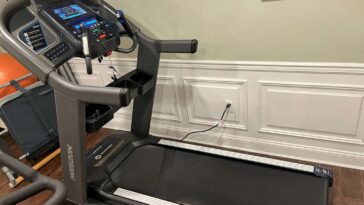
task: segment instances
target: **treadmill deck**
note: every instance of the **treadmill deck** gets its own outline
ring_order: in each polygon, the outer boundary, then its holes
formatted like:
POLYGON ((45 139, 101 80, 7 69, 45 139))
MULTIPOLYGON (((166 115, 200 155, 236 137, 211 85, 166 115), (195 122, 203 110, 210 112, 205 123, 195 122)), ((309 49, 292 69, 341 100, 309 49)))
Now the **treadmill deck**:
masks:
POLYGON ((313 166, 305 165, 266 158, 254 158, 242 160, 237 158, 251 156, 232 152, 235 156, 225 155, 231 152, 215 149, 220 152, 220 157, 210 152, 209 148, 202 149, 198 146, 192 145, 187 150, 183 147, 177 147, 167 141, 162 140, 159 145, 146 145, 136 148, 118 167, 111 175, 111 180, 115 186, 114 193, 125 198, 152 205, 157 204, 210 205, 219 205, 223 204, 234 205, 327 205, 328 198, 329 180, 323 177, 315 176, 312 172, 313 166), (159 198, 164 202, 158 201, 159 198))

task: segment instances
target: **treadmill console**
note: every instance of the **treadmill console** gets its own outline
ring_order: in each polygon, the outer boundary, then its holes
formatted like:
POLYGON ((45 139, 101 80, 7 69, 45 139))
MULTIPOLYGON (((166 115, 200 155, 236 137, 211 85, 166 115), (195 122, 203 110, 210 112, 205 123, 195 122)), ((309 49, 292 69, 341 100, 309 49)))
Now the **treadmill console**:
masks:
POLYGON ((44 34, 41 27, 39 23, 38 22, 33 24, 32 24, 28 27, 22 30, 19 37, 23 43, 24 43, 31 49, 36 52, 38 52, 45 48, 47 45, 47 43, 45 39, 44 34))
MULTIPOLYGON (((82 37, 87 37, 89 49, 91 58, 95 58, 100 56, 105 55, 118 48, 120 41, 119 30, 116 23, 108 21, 82 3, 77 1, 61 1, 63 2, 45 5, 41 12, 41 16, 54 27, 54 28, 72 47, 76 49, 76 56, 80 57, 84 57, 84 53, 82 52, 83 46, 81 46, 87 42, 82 42, 82 37)), ((62 52, 64 48, 67 49, 67 45, 61 44, 54 48, 56 53, 61 55, 60 50, 62 52)), ((54 56, 50 55, 51 60, 54 56)))
POLYGON ((121 36, 125 35, 125 30, 115 11, 110 10, 89 0, 80 1, 74 0, 30 0, 31 4, 24 9, 14 12, 9 21, 9 29, 13 36, 17 38, 25 46, 37 55, 54 69, 56 69, 71 58, 76 57, 84 58, 86 62, 88 74, 92 74, 92 68, 91 59, 99 58, 103 56, 108 56, 114 51, 118 51, 120 44, 120 40, 121 36))

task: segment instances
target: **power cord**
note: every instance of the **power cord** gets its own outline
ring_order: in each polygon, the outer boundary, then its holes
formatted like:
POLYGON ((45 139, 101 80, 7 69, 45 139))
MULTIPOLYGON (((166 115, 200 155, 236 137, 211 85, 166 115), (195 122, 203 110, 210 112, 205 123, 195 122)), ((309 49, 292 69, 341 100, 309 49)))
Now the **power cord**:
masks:
MULTIPOLYGON (((202 133, 210 131, 216 128, 221 124, 219 123, 210 128, 205 130, 200 131, 196 131, 188 133, 187 135, 180 140, 180 142, 184 141, 186 138, 193 134, 202 133)), ((229 103, 225 105, 227 106, 226 107, 220 119, 220 121, 223 121, 224 118, 226 113, 231 106, 231 104, 229 103)))

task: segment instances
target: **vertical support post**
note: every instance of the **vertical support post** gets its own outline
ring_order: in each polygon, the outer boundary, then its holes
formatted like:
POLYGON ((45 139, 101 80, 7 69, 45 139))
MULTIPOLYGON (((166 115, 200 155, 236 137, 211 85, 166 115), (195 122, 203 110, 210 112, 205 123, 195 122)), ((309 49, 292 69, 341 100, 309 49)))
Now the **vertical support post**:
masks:
POLYGON ((84 204, 87 200, 87 185, 86 180, 87 176, 85 139, 86 135, 85 120, 85 103, 65 95, 55 90, 55 98, 56 102, 57 116, 60 140, 62 164, 63 165, 64 183, 66 185, 67 195, 67 200, 76 204, 84 204))
POLYGON ((157 50, 157 42, 153 40, 148 38, 139 32, 137 35, 139 42, 138 60, 137 65, 137 70, 142 71, 149 74, 153 76, 155 80, 153 89, 149 91, 146 95, 140 96, 134 99, 133 115, 132 119, 131 132, 139 138, 147 138, 149 135, 151 121, 155 94, 158 72, 160 60, 160 53, 158 48, 157 50))

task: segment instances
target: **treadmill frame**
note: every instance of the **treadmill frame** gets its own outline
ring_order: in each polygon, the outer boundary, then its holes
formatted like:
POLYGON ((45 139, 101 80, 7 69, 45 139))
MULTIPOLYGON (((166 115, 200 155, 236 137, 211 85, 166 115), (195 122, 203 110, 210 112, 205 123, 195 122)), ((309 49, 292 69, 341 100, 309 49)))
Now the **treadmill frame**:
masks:
MULTIPOLYGON (((86 102, 67 95, 55 88, 55 94, 57 113, 58 124, 60 139, 60 144, 62 152, 62 162, 64 173, 64 182, 67 188, 74 191, 68 192, 67 199, 77 204, 83 204, 88 200, 87 191, 87 176, 86 153, 86 146, 85 142, 86 136, 86 129, 85 110, 86 102)), ((155 79, 153 83, 153 88, 147 93, 134 99, 131 129, 131 133, 140 140, 147 138, 149 134, 153 108, 156 85, 156 81, 158 74, 160 56, 163 51, 177 50, 180 48, 172 46, 163 48, 163 41, 155 40, 149 38, 139 31, 136 34, 139 44, 139 48, 137 66, 136 70, 149 74, 155 79)), ((103 99, 97 99, 101 101, 103 99)))
MULTIPOLYGON (((237 152, 224 150, 222 149, 195 144, 187 143, 173 140, 163 139, 157 140, 154 136, 150 136, 147 140, 140 141, 133 145, 128 146, 134 147, 116 158, 107 172, 112 172, 116 164, 113 164, 116 160, 118 164, 123 161, 136 149, 142 146, 149 145, 153 145, 178 149, 219 157, 230 159, 240 160, 240 161, 253 163, 259 165, 265 165, 280 169, 290 170, 319 177, 326 178, 330 187, 332 186, 333 182, 332 173, 330 170, 315 166, 275 159, 237 152)), ((98 193, 103 197, 112 199, 119 203, 123 202, 135 205, 178 205, 178 203, 171 202, 129 190, 122 188, 117 188, 112 192, 106 192, 109 181, 105 181, 98 190, 98 193)))
MULTIPOLYGON (((62 162, 64 173, 64 182, 68 190, 72 188, 73 192, 68 192, 67 197, 67 201, 77 204, 85 204, 89 199, 88 194, 86 153, 85 110, 86 102, 67 95, 55 88, 55 93, 59 131, 60 136, 60 143, 62 151, 62 162)), ((152 89, 147 93, 134 99, 131 128, 131 134, 136 137, 137 141, 147 139, 149 135, 156 86, 156 79, 155 81, 152 89)), ((139 43, 139 50, 136 70, 144 72, 152 76, 157 79, 161 52, 161 41, 155 40, 149 38, 139 31, 136 33, 139 43)), ((332 175, 331 171, 317 167, 288 162, 279 160, 277 161, 267 158, 254 157, 250 159, 255 162, 275 166, 302 171, 327 178, 332 183, 331 179, 332 175)), ((192 145, 164 140, 160 140, 160 144, 162 145, 213 154, 226 153, 221 156, 232 157, 243 154, 216 149, 212 149, 201 146, 192 145)), ((155 198, 148 198, 148 196, 140 194, 140 200, 135 202, 135 204, 142 204, 147 203, 152 205, 155 198), (152 199, 143 202, 142 198, 152 199)), ((249 154, 239 160, 249 160, 249 154)), ((131 203, 134 199, 129 199, 127 203, 131 203)), ((128 199, 126 195, 120 198, 128 199)), ((167 205, 172 202, 166 202, 167 205)), ((100 101, 103 99, 96 99, 100 101)))
MULTIPOLYGON (((4 12, 18 9, 28 2, 27 0, 14 0, 0 7, 0 41, 5 49, 13 55, 17 56, 18 60, 28 67, 43 81, 48 83, 55 91, 58 124, 62 153, 62 162, 64 177, 64 183, 68 191, 67 196, 68 201, 75 204, 85 204, 88 200, 86 153, 86 126, 85 111, 86 103, 90 103, 107 104, 121 107, 123 101, 120 97, 126 97, 125 90, 100 87, 79 86, 69 82, 57 74, 55 70, 27 48, 11 35, 5 25, 10 12, 4 12)), ((191 45, 184 41, 163 41, 150 39, 136 28, 136 34, 139 44, 139 48, 137 66, 136 70, 146 73, 154 77, 153 87, 147 94, 134 98, 134 107, 132 117, 131 134, 141 141, 149 137, 150 126, 156 86, 160 57, 160 53, 183 53, 194 52, 194 46, 197 46, 196 42, 190 41, 191 45)), ((328 170, 304 166, 305 170, 320 176, 330 178, 332 173, 328 170)), ((179 147, 186 149, 200 149, 199 152, 203 151, 208 148, 191 145, 186 146, 179 144, 179 147)), ((90 0, 113 11, 112 7, 102 0, 90 0)), ((164 140, 160 142, 167 146, 178 146, 164 140)), ((233 157, 240 153, 231 152, 233 157)), ((218 153, 223 152, 223 150, 216 149, 218 153)), ((131 204, 144 204, 142 203, 134 202, 131 204)))

